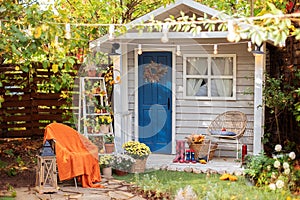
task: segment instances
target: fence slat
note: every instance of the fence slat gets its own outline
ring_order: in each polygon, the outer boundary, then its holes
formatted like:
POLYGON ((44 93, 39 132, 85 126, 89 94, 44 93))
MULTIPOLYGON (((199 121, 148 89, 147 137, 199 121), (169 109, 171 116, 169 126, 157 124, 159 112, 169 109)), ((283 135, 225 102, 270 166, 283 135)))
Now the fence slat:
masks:
MULTIPOLYGON (((45 126, 52 122, 69 123, 68 121, 70 117, 63 117, 64 113, 78 110, 78 107, 71 107, 71 104, 61 97, 61 93, 44 93, 40 91, 37 92, 38 84, 42 84, 42 81, 50 80, 50 76, 55 74, 50 70, 45 70, 40 63, 32 63, 33 67, 35 71, 31 79, 28 73, 21 71, 15 71, 16 65, 9 64, 9 65, 0 65, 0 73, 5 75, 6 79, 3 83, 3 87, 0 87, 0 95, 3 95, 4 101, 0 110, 0 138, 32 137, 39 136, 43 136, 45 126), (72 109, 65 108, 63 109, 60 108, 68 104, 72 109)), ((70 72, 71 77, 76 78, 76 73, 70 72)), ((75 65, 73 69, 77 69, 80 67, 75 65)), ((78 100, 78 97, 73 98, 78 100)))

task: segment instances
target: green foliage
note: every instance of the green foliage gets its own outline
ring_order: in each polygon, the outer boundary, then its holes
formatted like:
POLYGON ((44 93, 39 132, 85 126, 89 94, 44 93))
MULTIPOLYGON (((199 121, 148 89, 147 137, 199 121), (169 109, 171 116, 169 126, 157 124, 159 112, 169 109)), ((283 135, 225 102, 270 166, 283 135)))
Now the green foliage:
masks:
POLYGON ((26 165, 25 164, 20 155, 18 155, 16 159, 16 161, 18 165, 18 167, 22 167, 26 165))
POLYGON ((246 176, 250 178, 254 182, 256 186, 268 186, 270 190, 283 190, 281 189, 290 190, 294 190, 297 188, 296 183, 297 179, 295 179, 295 175, 296 171, 293 167, 296 155, 294 152, 283 152, 281 145, 275 145, 275 151, 271 157, 269 157, 263 153, 256 155, 251 156, 247 158, 247 163, 245 171, 246 176))
POLYGON ((264 88, 263 92, 264 96, 264 102, 267 107, 270 108, 272 114, 276 112, 276 110, 281 111, 285 109, 285 108, 289 108, 290 110, 290 104, 291 106, 294 100, 292 93, 290 91, 294 89, 288 84, 284 84, 282 75, 280 78, 273 78, 267 75, 266 74, 266 79, 264 84, 264 88))
POLYGON ((106 134, 104 137, 105 144, 106 143, 111 143, 109 144, 114 143, 114 135, 112 134, 106 134))
MULTIPOLYGON (((237 42, 243 39, 250 39, 253 44, 261 45, 265 41, 270 40, 274 41, 275 46, 285 42, 288 36, 295 36, 299 38, 300 32, 292 24, 293 18, 283 17, 283 5, 286 5, 284 1, 280 3, 281 4, 271 1, 261 2, 261 7, 255 8, 256 18, 251 19, 244 16, 249 16, 249 3, 246 1, 239 2, 237 5, 234 0, 226 0, 224 1, 200 1, 203 3, 219 10, 224 10, 231 15, 227 16, 223 11, 219 16, 213 16, 209 18, 205 15, 202 17, 188 16, 183 13, 182 12, 180 17, 175 18, 174 15, 164 20, 170 24, 169 29, 176 31, 191 32, 189 33, 198 34, 202 31, 225 31, 230 21, 232 21, 232 26, 229 31, 231 36, 229 40, 237 42)), ((157 26, 161 26, 162 22, 152 19, 154 29, 161 31, 157 26)))
POLYGON ((9 164, 8 163, 0 160, 0 169, 2 169, 7 168, 5 167, 9 164))
MULTIPOLYGON (((271 77, 267 74, 266 73, 266 78, 264 84, 263 90, 264 102, 265 106, 269 108, 270 109, 270 113, 273 114, 275 121, 276 128, 276 132, 278 136, 278 142, 281 143, 279 116, 286 110, 293 112, 293 105, 295 100, 293 95, 294 87, 293 85, 285 81, 284 80, 283 76, 282 76, 278 78, 271 77)), ((267 133, 264 137, 268 140, 267 136, 269 135, 267 133)))
MULTIPOLYGON (((295 110, 294 108, 293 112, 294 116, 295 114, 296 120, 297 121, 299 126, 300 126, 300 102, 296 102, 294 105, 295 110)), ((300 95, 300 88, 294 91, 296 92, 299 97, 300 95)))
POLYGON ((14 151, 11 149, 7 149, 3 151, 3 152, 9 156, 14 157, 15 155, 14 156, 14 151))
POLYGON ((6 173, 7 173, 8 176, 16 176, 18 173, 17 169, 14 167, 12 167, 8 169, 6 173))
POLYGON ((271 158, 270 158, 263 152, 258 155, 252 156, 247 156, 246 160, 247 160, 246 170, 245 171, 246 175, 250 177, 250 179, 256 182, 258 186, 266 184, 268 184, 267 179, 268 178, 271 176, 271 172, 268 171, 268 166, 272 166, 274 162, 271 158), (266 175, 265 173, 267 173, 267 177, 266 175))
POLYGON ((219 10, 224 12, 229 15, 234 16, 241 16, 239 17, 246 16, 250 16, 250 3, 249 5, 248 1, 239 1, 238 3, 234 0, 213 1, 210 0, 196 0, 199 2, 205 5, 207 5, 217 10, 219 10))

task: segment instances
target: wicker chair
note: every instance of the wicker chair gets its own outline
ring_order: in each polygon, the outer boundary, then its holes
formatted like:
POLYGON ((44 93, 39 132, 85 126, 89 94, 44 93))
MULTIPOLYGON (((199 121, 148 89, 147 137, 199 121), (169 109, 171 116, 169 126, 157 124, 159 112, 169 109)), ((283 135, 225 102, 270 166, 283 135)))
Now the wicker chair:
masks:
POLYGON ((239 140, 243 135, 245 131, 247 123, 247 118, 245 114, 239 111, 227 111, 217 116, 211 123, 207 129, 207 133, 209 137, 213 138, 224 139, 232 140, 236 140, 236 152, 237 150, 236 158, 238 159, 239 144, 239 140))

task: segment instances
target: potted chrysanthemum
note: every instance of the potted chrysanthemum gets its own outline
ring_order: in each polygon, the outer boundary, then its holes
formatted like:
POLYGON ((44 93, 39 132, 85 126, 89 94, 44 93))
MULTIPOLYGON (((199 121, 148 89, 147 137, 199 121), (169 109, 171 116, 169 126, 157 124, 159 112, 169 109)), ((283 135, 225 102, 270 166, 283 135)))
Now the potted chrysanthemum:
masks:
POLYGON ((132 166, 136 161, 135 159, 128 155, 127 154, 115 153, 113 156, 113 158, 111 164, 112 167, 115 171, 117 175, 122 175, 131 171, 132 166))
POLYGON ((113 156, 111 155, 101 155, 99 158, 99 162, 100 168, 104 176, 110 177, 112 174, 112 170, 111 165, 112 167, 113 156))
POLYGON ((145 171, 146 163, 148 157, 151 153, 151 151, 149 147, 146 144, 138 142, 139 141, 128 141, 122 145, 122 147, 125 151, 125 153, 135 159, 136 161, 132 167, 132 168, 131 172, 134 173, 144 172, 145 171))

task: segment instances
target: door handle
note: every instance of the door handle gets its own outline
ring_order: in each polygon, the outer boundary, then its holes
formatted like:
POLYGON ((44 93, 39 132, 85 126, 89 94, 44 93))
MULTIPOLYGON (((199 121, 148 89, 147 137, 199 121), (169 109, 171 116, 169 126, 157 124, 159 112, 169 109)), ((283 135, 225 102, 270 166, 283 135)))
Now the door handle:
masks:
POLYGON ((167 101, 168 105, 168 110, 170 110, 170 98, 168 98, 168 103, 167 101))

